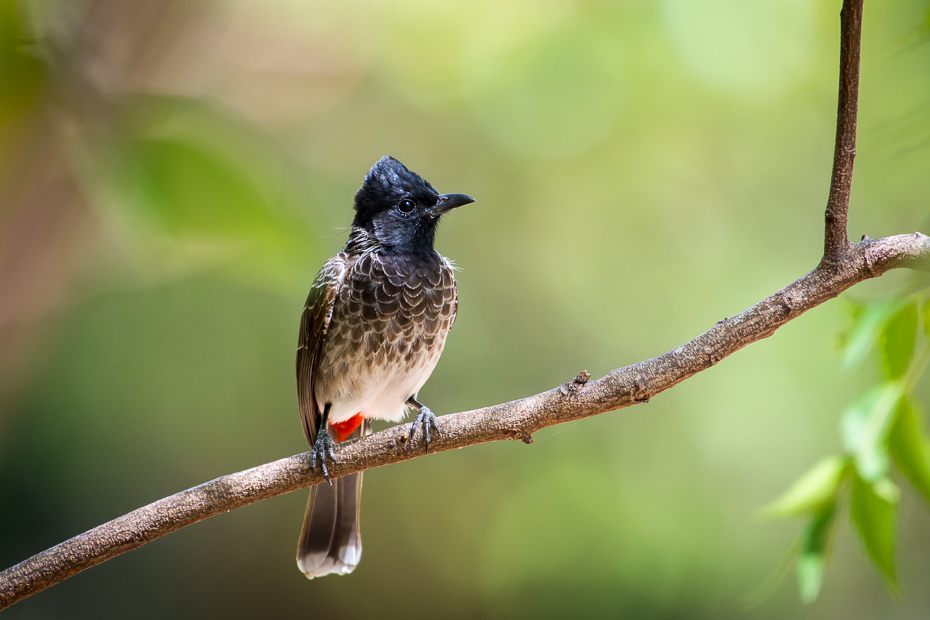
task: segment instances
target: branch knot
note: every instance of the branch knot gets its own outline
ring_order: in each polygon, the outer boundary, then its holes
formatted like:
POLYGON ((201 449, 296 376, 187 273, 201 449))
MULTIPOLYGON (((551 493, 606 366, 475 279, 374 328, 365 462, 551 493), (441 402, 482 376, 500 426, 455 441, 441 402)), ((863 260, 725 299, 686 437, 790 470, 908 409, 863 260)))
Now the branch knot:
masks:
POLYGON ((562 395, 567 397, 575 395, 583 389, 590 378, 591 374, 586 371, 581 371, 573 380, 562 385, 559 389, 562 395))

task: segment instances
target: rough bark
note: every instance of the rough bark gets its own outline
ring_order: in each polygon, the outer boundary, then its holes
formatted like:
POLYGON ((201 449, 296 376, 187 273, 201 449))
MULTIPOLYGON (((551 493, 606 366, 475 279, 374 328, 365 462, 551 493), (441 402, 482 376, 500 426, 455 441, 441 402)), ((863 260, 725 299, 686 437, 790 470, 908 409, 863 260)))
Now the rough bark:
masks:
MULTIPOLYGON (((440 435, 430 444, 431 453, 499 440, 520 440, 532 444, 532 434, 543 428, 644 402, 754 342, 773 334, 779 327, 864 280, 877 277, 891 269, 906 268, 930 271, 930 237, 916 233, 848 244, 846 226, 854 154, 862 0, 845 0, 842 15, 841 71, 836 150, 829 203, 826 212, 825 257, 813 271, 736 316, 719 322, 706 332, 664 355, 616 370, 593 382, 585 372, 559 387, 521 400, 439 417, 440 435)), ((62 543, 0 573, 0 610, 90 567, 193 523, 246 505, 323 482, 323 474, 310 468, 310 453, 305 453, 225 476, 155 502, 62 543)), ((402 425, 338 446, 336 464, 329 468, 332 478, 425 455, 420 434, 412 449, 407 425, 402 425)))
POLYGON ((835 148, 829 196, 825 216, 824 260, 836 260, 848 248, 847 230, 848 212, 856 151, 857 108, 859 79, 861 31, 863 8, 863 0, 844 0, 841 16, 841 38, 840 71, 835 148))

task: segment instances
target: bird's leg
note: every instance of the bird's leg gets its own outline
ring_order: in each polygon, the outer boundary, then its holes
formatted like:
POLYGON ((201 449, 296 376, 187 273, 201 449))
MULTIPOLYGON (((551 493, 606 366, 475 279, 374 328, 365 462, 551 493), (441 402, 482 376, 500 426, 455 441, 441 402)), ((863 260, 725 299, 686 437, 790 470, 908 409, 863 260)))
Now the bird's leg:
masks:
POLYGON ((327 456, 334 465, 335 461, 334 443, 327 430, 328 417, 332 403, 326 403, 324 409, 317 432, 317 438, 313 446, 311 453, 311 469, 315 470, 318 457, 319 459, 321 468, 327 482, 332 486, 332 482, 329 477, 329 473, 326 464, 327 456))
POLYGON ((405 404, 416 409, 418 413, 414 421, 411 426, 410 435, 411 440, 408 444, 408 449, 416 443, 413 441, 418 427, 422 425, 425 440, 426 450, 428 453, 429 445, 431 440, 430 427, 434 428, 437 434, 439 433, 437 418, 429 408, 419 402, 412 396, 407 399, 405 404))

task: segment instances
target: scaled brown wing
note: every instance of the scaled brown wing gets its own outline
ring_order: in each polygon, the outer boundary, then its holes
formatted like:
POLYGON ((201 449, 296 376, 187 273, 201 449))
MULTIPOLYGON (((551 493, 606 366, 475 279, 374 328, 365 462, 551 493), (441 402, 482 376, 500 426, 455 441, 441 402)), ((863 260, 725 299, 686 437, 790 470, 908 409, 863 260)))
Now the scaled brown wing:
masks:
POLYGON ((314 393, 314 382, 323 346, 333 313, 334 304, 347 267, 346 257, 342 254, 338 254, 325 263, 315 278, 306 302, 301 319, 297 354, 296 367, 299 407, 304 433, 310 446, 314 444, 321 415, 314 393))

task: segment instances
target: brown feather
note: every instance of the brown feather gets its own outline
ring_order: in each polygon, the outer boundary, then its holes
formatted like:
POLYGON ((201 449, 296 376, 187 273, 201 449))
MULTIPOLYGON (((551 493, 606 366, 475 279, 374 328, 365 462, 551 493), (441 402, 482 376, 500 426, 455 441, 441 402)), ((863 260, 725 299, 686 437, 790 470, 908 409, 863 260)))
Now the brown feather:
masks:
POLYGON ((312 446, 315 442, 321 414, 314 393, 315 381, 324 343, 332 318, 334 305, 341 285, 348 267, 348 258, 343 252, 333 257, 321 268, 312 285, 302 314, 299 335, 296 364, 299 408, 304 431, 308 444, 312 446))

